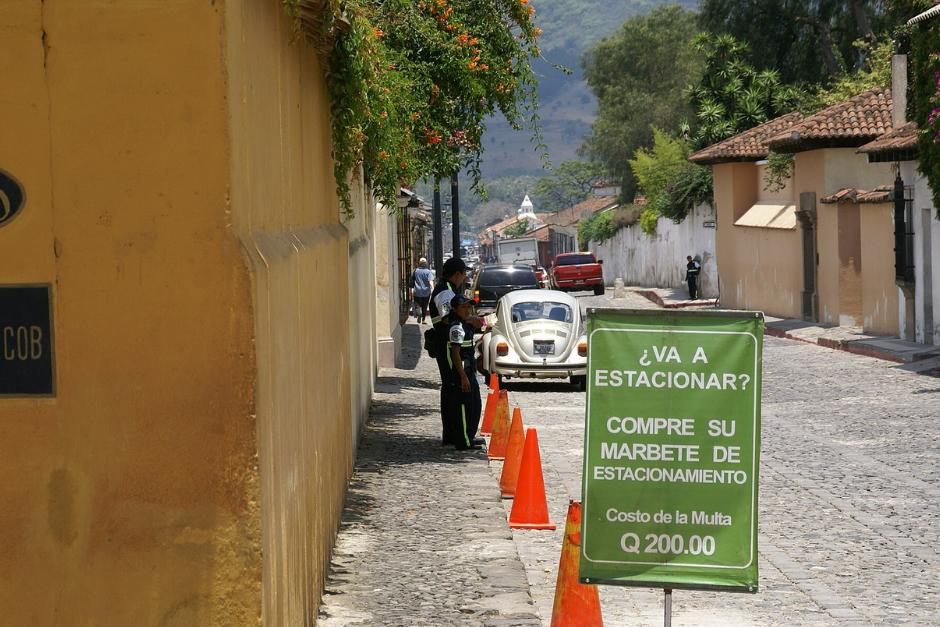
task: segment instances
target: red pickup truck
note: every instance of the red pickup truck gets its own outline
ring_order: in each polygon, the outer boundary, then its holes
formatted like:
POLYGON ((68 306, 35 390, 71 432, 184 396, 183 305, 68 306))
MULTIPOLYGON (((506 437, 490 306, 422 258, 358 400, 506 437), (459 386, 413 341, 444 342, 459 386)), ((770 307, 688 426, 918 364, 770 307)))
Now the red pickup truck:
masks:
POLYGON ((592 252, 580 252, 578 253, 565 253, 556 256, 551 271, 551 284, 554 289, 565 291, 593 290, 595 295, 601 295, 605 293, 605 289, 601 261, 597 260, 592 252))

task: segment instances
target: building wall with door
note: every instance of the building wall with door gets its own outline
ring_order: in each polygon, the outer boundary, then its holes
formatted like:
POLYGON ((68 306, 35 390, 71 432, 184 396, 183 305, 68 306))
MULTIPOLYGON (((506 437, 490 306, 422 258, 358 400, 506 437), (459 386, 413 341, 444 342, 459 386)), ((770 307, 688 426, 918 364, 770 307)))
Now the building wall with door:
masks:
POLYGON ((760 310, 770 315, 789 318, 800 318, 801 312, 802 269, 802 246, 798 227, 790 229, 753 227, 734 225, 760 200, 761 180, 758 166, 751 162, 718 164, 713 166, 715 207, 717 220, 716 241, 716 255, 720 286, 720 305, 727 308, 760 310))
MULTIPOLYGON (((914 239, 914 258, 915 288, 914 301, 910 306, 914 307, 914 328, 911 338, 920 343, 940 345, 940 221, 933 203, 933 197, 928 181, 917 169, 917 162, 907 161, 900 164, 902 178, 907 186, 912 188, 912 211, 914 239)), ((900 304, 900 317, 902 324, 905 319, 905 304, 903 299, 900 304)))
MULTIPOLYGON (((883 328, 883 321, 894 316, 876 315, 865 309, 864 273, 870 267, 873 277, 883 274, 874 264, 885 264, 893 268, 893 252, 887 257, 879 258, 874 251, 881 251, 887 241, 893 250, 893 225, 880 233, 870 230, 862 237, 862 213, 871 206, 845 202, 826 204, 820 201, 826 196, 847 188, 871 190, 880 185, 890 184, 894 177, 889 164, 869 164, 866 156, 858 153, 857 148, 827 148, 796 153, 794 157, 793 187, 795 195, 810 193, 815 195, 818 306, 817 321, 824 324, 863 327, 868 316, 878 328, 883 328), (873 236, 878 238, 874 240, 866 239, 873 236)), ((891 334, 898 333, 896 323, 891 334)), ((872 290, 878 282, 872 282, 872 290)), ((897 295, 893 300, 896 308, 897 295)))
POLYGON ((350 340, 354 299, 349 293, 350 235, 339 214, 330 161, 329 109, 317 55, 299 39, 278 0, 181 1, 157 3, 21 2, 0 5, 0 72, 17 87, 0 100, 4 139, 0 144, 0 168, 15 175, 28 192, 23 214, 0 230, 2 284, 45 283, 53 286, 56 390, 54 398, 0 398, 0 422, 5 448, 0 463, 0 610, 10 625, 298 625, 313 621, 352 463, 355 427, 352 389, 364 389, 374 372, 364 352, 356 359, 350 340))

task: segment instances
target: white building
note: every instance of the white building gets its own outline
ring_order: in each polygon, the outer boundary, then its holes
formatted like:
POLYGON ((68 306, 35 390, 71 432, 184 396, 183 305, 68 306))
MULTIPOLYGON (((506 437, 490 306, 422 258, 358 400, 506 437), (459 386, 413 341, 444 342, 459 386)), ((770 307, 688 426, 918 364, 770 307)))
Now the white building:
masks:
POLYGON ((915 124, 906 120, 907 62, 905 55, 896 55, 892 62, 893 121, 895 130, 860 148, 859 152, 867 154, 870 162, 894 163, 896 170, 895 224, 896 272, 899 289, 899 336, 908 340, 931 345, 940 345, 940 225, 931 189, 925 176, 918 171, 917 152, 918 129, 915 124))

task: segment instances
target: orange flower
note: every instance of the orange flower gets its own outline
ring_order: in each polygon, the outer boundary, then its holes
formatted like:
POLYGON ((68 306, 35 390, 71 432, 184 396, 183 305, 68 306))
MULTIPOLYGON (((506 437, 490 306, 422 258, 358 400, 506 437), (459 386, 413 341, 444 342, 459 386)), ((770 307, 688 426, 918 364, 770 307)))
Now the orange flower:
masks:
POLYGON ((520 0, 520 4, 523 5, 524 5, 528 4, 529 0, 520 0))
POLYGON ((389 155, 385 150, 381 150, 378 154, 381 159, 386 160, 388 159, 389 155))
POLYGON ((458 40, 463 44, 467 43, 469 39, 469 36, 465 33, 458 35, 458 40))
POLYGON ((533 33, 534 37, 539 37, 543 33, 543 29, 537 27, 533 29, 533 33))
POLYGON ((468 67, 471 69, 476 69, 478 64, 477 63, 476 61, 472 61, 468 63, 468 67))
POLYGON ((474 37, 470 39, 468 43, 471 45, 477 45, 478 43, 478 39, 475 37, 474 37))
POLYGON ((418 112, 414 112, 411 116, 412 121, 416 121, 419 119, 420 115, 418 112))
POLYGON ((382 111, 380 115, 380 117, 384 119, 389 117, 387 111, 382 111))
POLYGON ((456 26, 452 24, 448 24, 446 27, 447 32, 448 31, 452 31, 456 30, 457 27, 456 26))
POLYGON ((382 30, 378 28, 373 28, 373 33, 376 38, 380 38, 385 34, 382 30))
POLYGON ((485 71, 489 69, 489 67, 486 63, 480 65, 480 69, 485 71))
POLYGON ((530 5, 528 8, 528 12, 530 16, 534 15, 535 13, 535 7, 530 5))

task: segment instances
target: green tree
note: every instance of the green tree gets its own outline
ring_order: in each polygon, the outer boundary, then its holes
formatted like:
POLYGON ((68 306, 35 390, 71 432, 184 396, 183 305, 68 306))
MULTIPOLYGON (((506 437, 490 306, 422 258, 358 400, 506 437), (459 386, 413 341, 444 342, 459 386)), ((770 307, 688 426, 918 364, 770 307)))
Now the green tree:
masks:
POLYGON ((711 201, 712 192, 711 169, 688 162, 690 147, 684 139, 673 137, 659 129, 653 128, 654 141, 650 149, 637 149, 634 159, 628 162, 640 187, 648 202, 640 220, 641 226, 646 233, 654 233, 657 220, 661 216, 677 221, 683 220, 691 209, 698 204, 711 201))
POLYGON ((702 0, 700 7, 701 26, 712 35, 728 34, 748 44, 747 62, 759 70, 771 69, 778 72, 783 83, 825 84, 864 66, 868 52, 853 45, 858 40, 873 41, 878 33, 890 27, 890 17, 885 12, 885 6, 893 1, 847 0, 702 0))
POLYGON ((777 72, 770 70, 756 70, 748 61, 748 46, 728 34, 716 35, 704 33, 694 39, 694 47, 705 59, 705 69, 698 83, 689 90, 690 102, 695 112, 694 126, 688 126, 682 130, 691 136, 696 147, 703 147, 739 133, 795 109, 802 93, 793 87, 783 85, 777 72))
POLYGON ((647 15, 637 16, 627 20, 617 32, 597 44, 584 56, 583 63, 587 82, 598 100, 598 115, 580 152, 603 165, 612 176, 621 182, 624 197, 630 197, 636 189, 627 161, 638 148, 649 145, 652 140, 652 127, 674 128, 692 112, 684 93, 685 88, 696 80, 702 70, 699 55, 691 43, 698 27, 695 14, 675 6, 655 9, 647 15))
POLYGON ((529 229, 529 224, 527 219, 521 219, 509 227, 506 228, 503 232, 504 237, 509 239, 522 237, 529 229))
POLYGON ((575 204, 589 197, 595 184, 604 179, 605 175, 603 167, 593 162, 577 161, 566 161, 553 170, 551 174, 540 178, 534 189, 535 193, 540 200, 539 209, 543 211, 557 211, 575 204))

